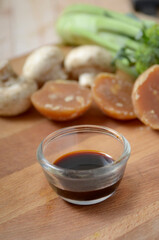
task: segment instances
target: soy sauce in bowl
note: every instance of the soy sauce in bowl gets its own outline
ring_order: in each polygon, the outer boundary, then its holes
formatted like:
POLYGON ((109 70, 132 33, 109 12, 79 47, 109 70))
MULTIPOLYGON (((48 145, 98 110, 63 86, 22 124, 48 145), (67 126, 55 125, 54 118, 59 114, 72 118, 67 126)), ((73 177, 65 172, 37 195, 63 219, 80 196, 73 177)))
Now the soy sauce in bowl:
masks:
POLYGON ((61 198, 71 203, 79 205, 89 205, 101 202, 113 195, 117 188, 124 174, 127 162, 130 156, 131 148, 129 143, 123 135, 114 130, 103 126, 91 125, 79 125, 60 129, 49 134, 40 144, 37 151, 37 159, 42 168, 49 183, 61 198), (69 150, 73 148, 73 152, 69 150))
MULTIPOLYGON (((100 152, 94 151, 79 151, 75 152, 72 152, 64 155, 59 158, 53 163, 54 165, 65 169, 78 170, 90 170, 99 168, 108 165, 112 165, 114 161, 109 155, 100 152)), ((77 191, 70 191, 62 189, 59 188, 54 185, 51 184, 52 188, 57 192, 57 194, 64 198, 69 199, 81 201, 88 201, 97 199, 102 198, 106 196, 108 196, 114 193, 119 184, 121 179, 120 180, 116 182, 111 185, 104 188, 91 191, 77 191)))

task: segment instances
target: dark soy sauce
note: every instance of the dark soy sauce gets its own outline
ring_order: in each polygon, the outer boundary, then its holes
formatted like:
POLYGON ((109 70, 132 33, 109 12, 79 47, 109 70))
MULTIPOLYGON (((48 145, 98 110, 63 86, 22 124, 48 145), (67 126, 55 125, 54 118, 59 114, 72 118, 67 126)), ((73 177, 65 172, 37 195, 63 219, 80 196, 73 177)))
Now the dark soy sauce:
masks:
POLYGON ((88 170, 97 168, 102 167, 109 164, 113 163, 113 159, 109 156, 103 153, 92 151, 80 151, 78 152, 74 152, 64 155, 58 159, 54 162, 55 165, 63 168, 75 170, 88 170))
MULTIPOLYGON (((59 167, 67 169, 78 170, 87 170, 99 168, 107 165, 111 165, 114 161, 111 157, 103 153, 98 152, 94 151, 80 151, 78 152, 74 152, 66 154, 56 160, 53 164, 59 167)), ((104 188, 92 191, 80 192, 79 193, 77 188, 77 192, 65 190, 58 188, 55 186, 51 184, 51 185, 56 192, 62 197, 69 199, 83 201, 87 201, 97 199, 104 197, 113 193, 118 186, 120 182, 120 179, 119 181, 112 185, 104 188)))

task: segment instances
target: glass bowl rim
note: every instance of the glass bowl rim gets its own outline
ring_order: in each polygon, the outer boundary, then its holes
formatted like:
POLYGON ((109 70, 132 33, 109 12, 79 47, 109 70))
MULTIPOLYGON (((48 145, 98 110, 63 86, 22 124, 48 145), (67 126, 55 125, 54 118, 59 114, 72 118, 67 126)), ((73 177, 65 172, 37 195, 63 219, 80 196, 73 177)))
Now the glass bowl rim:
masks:
POLYGON ((109 168, 113 168, 117 167, 122 164, 126 164, 131 152, 131 148, 129 143, 127 139, 121 134, 115 130, 111 128, 98 125, 74 125, 76 126, 67 127, 61 128, 63 129, 56 130, 45 137, 41 142, 38 147, 37 152, 37 158, 39 163, 45 170, 53 172, 56 171, 56 173, 60 173, 74 174, 79 173, 83 174, 88 173, 97 173, 101 170, 104 170, 109 168), (102 133, 102 135, 105 131, 105 134, 113 137, 120 141, 123 145, 124 147, 123 151, 118 160, 113 163, 112 164, 103 166, 98 168, 87 170, 75 170, 63 168, 49 162, 45 157, 43 153, 43 145, 49 142, 54 140, 59 136, 65 135, 71 133, 74 133, 83 132, 84 129, 88 129, 87 130, 86 132, 90 132, 88 130, 93 130, 92 133, 95 132, 102 133), (101 131, 97 131, 97 129, 99 130, 101 131), (75 130, 73 131, 71 132, 71 130, 75 130))

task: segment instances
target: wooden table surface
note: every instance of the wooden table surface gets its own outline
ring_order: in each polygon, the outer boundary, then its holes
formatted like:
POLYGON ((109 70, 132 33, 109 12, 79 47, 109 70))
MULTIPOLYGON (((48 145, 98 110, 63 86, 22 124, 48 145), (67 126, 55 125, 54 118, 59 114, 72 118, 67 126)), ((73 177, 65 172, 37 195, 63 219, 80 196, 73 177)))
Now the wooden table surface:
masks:
MULTIPOLYGON (((149 240, 159 239, 159 146, 159 131, 154 131, 143 125, 137 120, 124 122, 116 121, 106 117, 93 105, 92 108, 82 117, 77 120, 65 123, 58 123, 45 119, 32 108, 27 112, 17 117, 9 118, 0 118, 0 239, 5 240, 98 240, 117 239, 126 240, 149 240), (36 150, 41 140, 51 132, 60 128, 78 124, 97 124, 110 127, 122 133, 130 142, 132 149, 131 157, 128 163, 124 177, 116 194, 109 199, 99 204, 91 206, 77 206, 66 203, 58 197, 48 184, 36 159, 36 150)), ((52 43, 57 41, 53 25, 60 11, 69 3, 78 2, 74 0, 66 1, 37 0, 32 1, 16 0, 0 0, 0 59, 11 57, 21 54, 46 43, 52 43)), ((130 10, 130 2, 126 0, 117 1, 113 0, 102 1, 98 0, 97 5, 126 12, 130 10)), ((25 58, 21 57, 12 61, 14 68, 20 73, 25 58)), ((92 0, 86 2, 97 3, 92 0)))
POLYGON ((130 12, 132 9, 131 0, 97 0, 58 0, 0 0, 0 60, 7 58, 11 58, 16 57, 29 52, 34 49, 42 45, 50 43, 56 43, 60 41, 56 33, 55 28, 56 19, 65 7, 73 3, 87 3, 96 4, 100 6, 105 7, 123 12, 130 12))
MULTIPOLYGON (((5 240, 92 240, 122 239, 132 240, 150 240, 159 239, 159 152, 159 132, 152 130, 141 123, 137 120, 123 122, 114 120, 105 116, 93 105, 90 110, 82 117, 76 120, 65 123, 54 122, 43 117, 32 108, 27 112, 17 117, 5 118, 0 118, 0 222, 0 239, 5 240), (58 197, 48 184, 36 159, 36 150, 41 140, 53 131, 68 126, 76 125, 79 124, 96 124, 110 127, 120 132, 129 140, 132 149, 132 153, 128 163, 124 177, 115 195, 107 200, 99 204, 91 206, 77 206, 69 204, 58 197)), ((14 68, 20 73, 24 61, 24 57, 12 61, 14 68)))

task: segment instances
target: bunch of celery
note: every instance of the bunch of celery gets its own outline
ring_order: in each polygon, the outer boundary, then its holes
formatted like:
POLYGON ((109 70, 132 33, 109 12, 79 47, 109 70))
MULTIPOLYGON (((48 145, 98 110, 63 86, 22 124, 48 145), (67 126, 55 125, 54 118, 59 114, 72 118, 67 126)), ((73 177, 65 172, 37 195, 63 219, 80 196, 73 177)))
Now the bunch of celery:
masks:
POLYGON ((135 76, 137 76, 148 68, 152 65, 159 63, 159 26, 152 21, 142 20, 132 15, 126 15, 95 6, 80 4, 76 4, 78 5, 73 5, 65 9, 65 10, 58 20, 57 23, 57 30, 59 34, 62 38, 64 42, 70 44, 74 45, 87 44, 96 44, 101 46, 105 48, 111 52, 114 59, 113 63, 119 68, 135 76))

